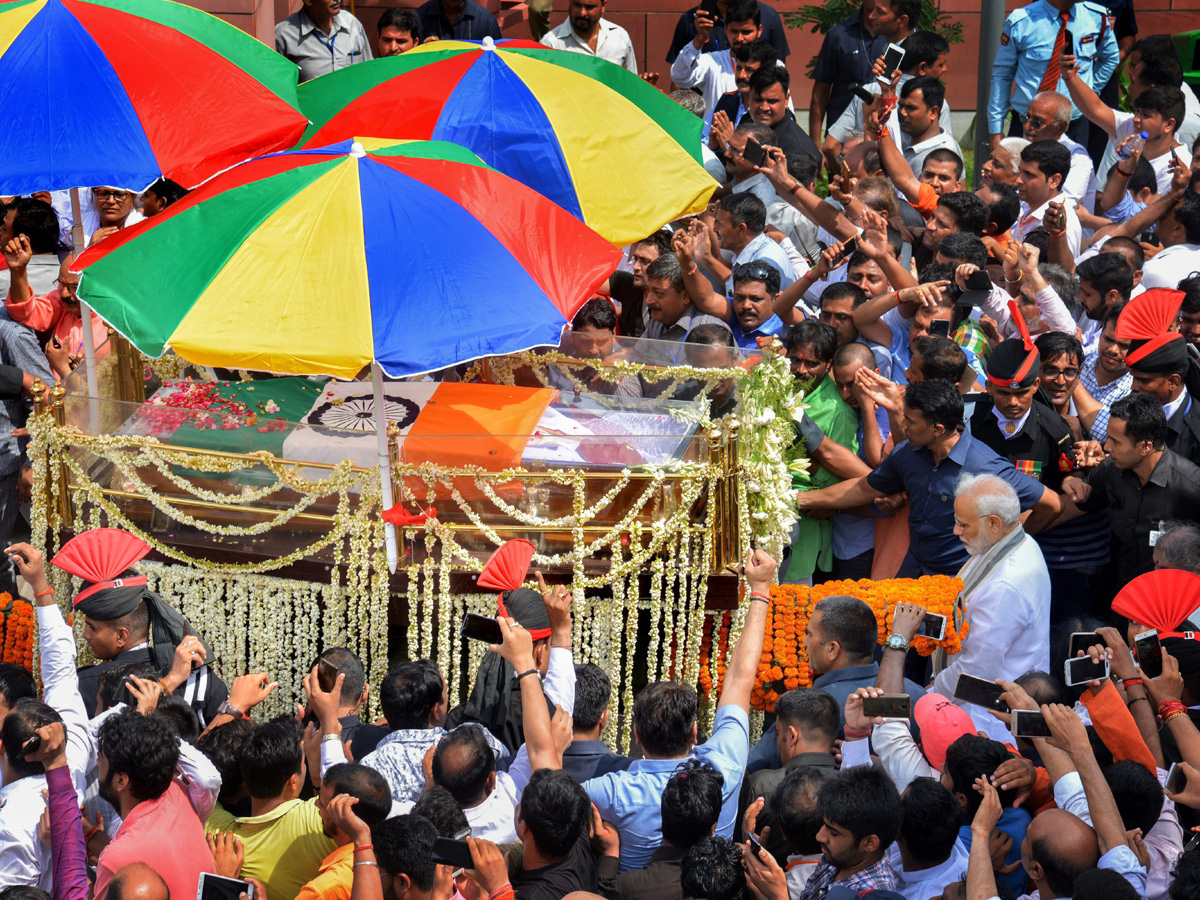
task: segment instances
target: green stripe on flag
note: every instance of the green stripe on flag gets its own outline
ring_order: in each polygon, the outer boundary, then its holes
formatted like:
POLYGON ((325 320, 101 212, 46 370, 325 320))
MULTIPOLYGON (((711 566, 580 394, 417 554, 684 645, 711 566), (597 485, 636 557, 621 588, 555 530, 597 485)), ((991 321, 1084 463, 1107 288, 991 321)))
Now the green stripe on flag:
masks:
MULTIPOLYGON (((301 84, 297 92, 300 109, 311 123, 296 146, 301 147, 335 116, 362 96, 386 81, 414 70, 438 63, 462 54, 478 52, 472 48, 437 51, 424 50, 420 53, 408 53, 377 59, 344 68, 301 84)), ((363 134, 357 137, 387 136, 363 134)))
POLYGON ((500 45, 500 51, 539 60, 548 64, 567 68, 600 82, 621 95, 640 109, 685 150, 698 164, 703 165, 703 157, 700 147, 700 139, 703 123, 698 117, 683 108, 663 92, 621 66, 586 54, 549 49, 507 49, 500 45))
MULTIPOLYGON (((255 229, 282 205, 334 167, 346 162, 347 156, 304 164, 318 156, 296 155, 297 168, 225 191, 152 227, 88 267, 81 277, 80 296, 103 318, 149 357, 160 357, 175 330, 216 275, 255 229)), ((253 292, 258 286, 249 283, 244 290, 253 292)))
POLYGON ((199 9, 179 3, 160 0, 78 0, 86 3, 156 22, 185 34, 243 70, 290 106, 299 110, 297 91, 298 72, 294 64, 249 34, 225 21, 199 9))
POLYGON ((413 141, 415 142, 400 143, 368 151, 369 155, 381 157, 405 157, 419 159, 439 160, 485 168, 491 168, 470 150, 460 145, 445 141, 413 141))

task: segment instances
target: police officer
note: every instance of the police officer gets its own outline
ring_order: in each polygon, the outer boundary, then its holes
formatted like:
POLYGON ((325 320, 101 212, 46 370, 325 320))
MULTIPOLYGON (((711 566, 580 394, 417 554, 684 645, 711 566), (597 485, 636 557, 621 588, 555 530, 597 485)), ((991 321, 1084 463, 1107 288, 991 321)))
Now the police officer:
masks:
POLYGON ((1063 478, 1075 468, 1073 451, 1074 439, 1067 422, 1046 403, 1038 399, 1040 383, 1040 355, 1034 343, 1026 337, 1005 340, 994 348, 987 360, 987 398, 977 402, 970 426, 972 436, 1012 463, 1018 471, 1040 481, 1051 490, 1059 493, 1063 478))
MULTIPOLYGON (((1014 113, 1010 136, 1021 136, 1023 118, 1033 97, 1042 90, 1067 94, 1061 80, 1061 57, 1065 53, 1074 55, 1080 77, 1096 91, 1106 84, 1119 62, 1119 48, 1105 5, 1086 0, 1036 0, 1029 5, 1016 10, 1006 19, 993 69, 987 116, 991 147, 995 147, 1004 135, 1004 121, 1010 110, 1014 113)), ((1072 122, 1066 134, 1078 143, 1087 143, 1088 121, 1074 108, 1072 122)))

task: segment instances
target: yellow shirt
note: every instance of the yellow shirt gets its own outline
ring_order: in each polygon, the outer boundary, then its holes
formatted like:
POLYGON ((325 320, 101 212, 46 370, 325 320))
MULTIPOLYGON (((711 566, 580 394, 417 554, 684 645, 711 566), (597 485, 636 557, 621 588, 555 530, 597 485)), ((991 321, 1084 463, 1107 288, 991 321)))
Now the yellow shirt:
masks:
POLYGON ((350 900, 353 879, 354 845, 350 842, 334 850, 321 864, 318 876, 303 886, 296 900, 350 900))
POLYGON ((284 803, 262 816, 234 817, 218 803, 206 824, 207 832, 231 831, 242 841, 245 855, 243 875, 259 879, 264 883, 269 900, 295 900, 306 883, 316 877, 324 861, 337 847, 335 841, 324 833, 320 813, 314 802, 296 799, 284 803))

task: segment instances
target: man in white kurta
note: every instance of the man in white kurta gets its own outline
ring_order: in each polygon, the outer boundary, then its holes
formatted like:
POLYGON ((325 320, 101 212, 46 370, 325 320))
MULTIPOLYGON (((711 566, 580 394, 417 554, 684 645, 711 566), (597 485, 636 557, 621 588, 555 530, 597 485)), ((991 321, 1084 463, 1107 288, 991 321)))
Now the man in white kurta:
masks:
MULTIPOLYGON (((969 673, 980 678, 1012 680, 1033 669, 1048 671, 1049 649, 1050 581, 1040 547, 1020 526, 1020 505, 1016 494, 1006 482, 992 475, 964 475, 958 483, 954 508, 955 531, 971 556, 958 575, 965 583, 955 614, 956 622, 970 626, 959 653, 946 659, 947 663, 935 677, 934 691, 951 698, 960 673, 969 673)), ((962 703, 980 730, 1002 743, 1012 741, 1006 726, 981 707, 962 703)))

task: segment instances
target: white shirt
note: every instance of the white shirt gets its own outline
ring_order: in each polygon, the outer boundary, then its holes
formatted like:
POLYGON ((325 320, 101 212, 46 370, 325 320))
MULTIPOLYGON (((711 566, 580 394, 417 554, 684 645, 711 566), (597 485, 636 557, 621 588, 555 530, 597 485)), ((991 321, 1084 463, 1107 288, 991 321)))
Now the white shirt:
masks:
POLYGON ((560 25, 545 34, 541 40, 541 44, 550 48, 592 55, 624 67, 635 75, 639 74, 636 58, 631 40, 625 29, 605 19, 600 20, 596 48, 593 52, 587 41, 578 37, 569 18, 560 25))
POLYGON ((1176 139, 1186 148, 1190 151, 1200 133, 1200 102, 1191 86, 1184 84, 1182 90, 1185 101, 1185 113, 1183 122, 1179 124, 1176 133, 1176 139))
MULTIPOLYGON (((396 802, 415 802, 424 790, 425 784, 422 762, 428 747, 438 742, 447 732, 440 727, 422 730, 419 736, 429 736, 418 744, 404 738, 414 734, 413 730, 396 731, 384 738, 375 750, 363 757, 362 763, 375 769, 385 776, 396 802), (393 735, 402 736, 389 742, 393 735)), ((573 712, 575 681, 573 658, 570 649, 552 646, 543 687, 547 697, 557 706, 573 712)), ((341 741, 323 741, 321 745, 321 772, 322 778, 332 765, 348 761, 341 741)), ((499 759, 509 751, 484 727, 484 737, 499 759)))
MULTIPOLYGON (((1143 840, 1150 859, 1150 866, 1146 887, 1146 900, 1161 900, 1167 896, 1168 887, 1172 879, 1170 873, 1183 847, 1183 830, 1179 822, 1175 803, 1165 796, 1159 818, 1148 834, 1144 835, 1143 840)), ((1060 808, 1075 815, 1089 825, 1093 825, 1081 779, 1076 771, 1071 771, 1059 779, 1054 786, 1054 800, 1060 808)), ((1167 772, 1156 768, 1156 775, 1160 783, 1165 786, 1167 772)))
POLYGON ((1059 140, 1071 153, 1071 168, 1062 187, 1062 192, 1079 206, 1090 213, 1094 213, 1096 196, 1096 175, 1093 161, 1087 149, 1064 134, 1059 140))
POLYGON ((1168 422, 1172 417, 1189 399, 1189 394, 1184 389, 1176 399, 1163 405, 1163 410, 1168 422))
MULTIPOLYGON (((865 124, 862 99, 855 95, 851 99, 849 104, 838 120, 829 127, 828 133, 843 144, 854 134, 863 132, 865 124)), ((910 137, 899 130, 898 112, 894 107, 888 119, 888 127, 895 144, 903 149, 907 147, 911 141, 910 137)), ((939 125, 945 133, 952 134, 951 108, 944 102, 940 110, 939 125)), ((881 91, 881 86, 872 78, 869 83, 863 86, 868 92, 878 95, 881 91)), ((901 75, 897 87, 897 92, 915 75, 901 75)))
POLYGON ((961 161, 964 157, 961 148, 950 132, 943 129, 935 136, 916 144, 911 144, 903 150, 904 159, 908 162, 915 177, 920 178, 925 159, 932 151, 943 148, 951 149, 961 161))
POLYGON ((705 119, 710 121, 721 95, 737 89, 733 65, 732 54, 729 49, 701 52, 695 46, 694 41, 689 41, 680 51, 670 70, 672 80, 677 87, 683 89, 699 87, 705 104, 705 119))
MULTIPOLYGON (((793 264, 779 244, 764 234, 759 234, 746 245, 741 252, 732 258, 731 270, 740 264, 744 264, 756 259, 762 259, 773 264, 781 274, 780 291, 796 281, 793 264)), ((726 297, 733 297, 733 271, 726 280, 726 297)))
MULTIPOLYGON (((1116 139, 1110 138, 1096 175, 1097 187, 1102 190, 1106 182, 1109 171, 1117 161, 1116 146, 1125 138, 1133 133, 1133 113, 1114 111, 1116 126, 1116 139)), ((1168 152, 1154 158, 1145 157, 1155 172, 1158 183, 1157 193, 1166 193, 1169 188, 1171 179, 1171 171, 1168 166, 1172 154, 1168 152)), ((1189 145, 1175 147, 1174 151, 1185 166, 1190 166, 1191 156, 1189 145)), ((1191 90, 1185 85, 1184 95, 1191 90)))
POLYGON ((1062 192, 1048 200, 1035 210, 1031 210, 1029 204, 1021 202, 1021 216, 1011 230, 1013 237, 1021 242, 1033 231, 1042 226, 1042 221, 1051 201, 1063 203, 1066 223, 1066 235, 1069 247, 1073 257, 1077 257, 1080 252, 1082 237, 1082 230, 1074 208, 1076 204, 1062 192))
MULTIPOLYGON (((1048 286, 1035 293, 1034 298, 1042 320, 1050 330, 1074 334, 1077 325, 1069 310, 1053 289, 1048 286)), ((1012 318, 1011 312, 1008 306, 1009 295, 1002 289, 994 285, 986 300, 980 303, 979 310, 993 319, 1002 338, 1018 337, 1020 333, 1012 318)))
MULTIPOLYGON (((950 658, 949 665, 935 677, 933 690, 952 699, 959 675, 965 672, 984 679, 1013 681, 1030 670, 1049 671, 1050 580, 1041 550, 1032 537, 1026 534, 1021 542, 972 593, 967 602, 965 618, 969 631, 958 654, 950 658)), ((981 731, 1002 742, 1011 741, 1008 729, 981 707, 954 700, 968 712, 981 731)), ((981 557, 973 557, 962 575, 967 576, 981 557)))
POLYGON ((950 854, 946 861, 933 867, 909 873, 904 870, 901 854, 897 844, 893 843, 889 851, 889 857, 896 880, 896 891, 901 894, 908 900, 928 900, 942 895, 947 885, 960 880, 967 869, 969 852, 958 839, 954 844, 950 854))
POLYGON ((1005 440, 1009 440, 1021 433, 1021 431, 1031 412, 1032 408, 1025 413, 1022 417, 1017 420, 1011 420, 1001 414, 994 405, 992 411, 1000 428, 1001 434, 1005 440), (1010 432, 1007 426, 1011 423, 1013 427, 1010 432))
POLYGON ((1152 258, 1146 261, 1143 267, 1143 274, 1139 285, 1144 290, 1163 287, 1175 289, 1180 281, 1188 277, 1191 273, 1200 271, 1200 244, 1178 244, 1163 249, 1152 258))
POLYGON ((496 772, 496 787, 480 805, 463 809, 471 829, 471 836, 498 844, 513 843, 519 839, 515 829, 515 809, 520 800, 521 793, 507 772, 496 772))
POLYGON ((52 871, 49 845, 41 842, 37 835, 38 823, 47 803, 40 793, 48 789, 45 775, 37 774, 24 777, 0 788, 0 880, 0 888, 22 885, 32 885, 46 891, 52 890, 52 871))

